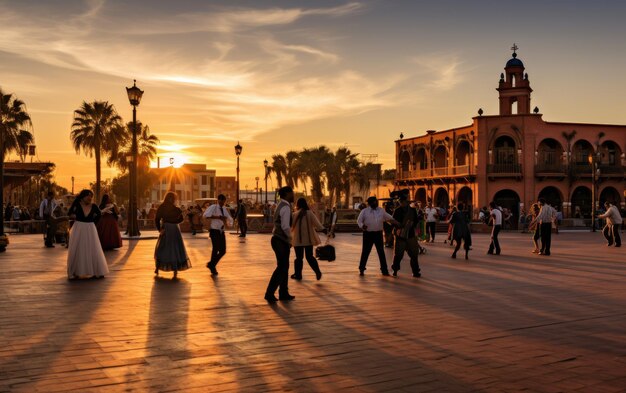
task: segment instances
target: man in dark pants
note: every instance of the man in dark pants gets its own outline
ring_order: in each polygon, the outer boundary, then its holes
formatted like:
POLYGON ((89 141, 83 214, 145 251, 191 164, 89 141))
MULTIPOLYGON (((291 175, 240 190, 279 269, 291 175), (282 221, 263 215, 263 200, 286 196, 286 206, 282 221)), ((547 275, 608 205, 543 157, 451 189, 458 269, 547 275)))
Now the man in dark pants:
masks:
POLYGON ((394 225, 398 225, 397 221, 383 209, 378 206, 378 201, 376 197, 372 196, 367 199, 368 207, 362 210, 357 219, 357 223, 363 231, 363 235, 362 250, 359 267, 360 275, 363 276, 372 246, 375 246, 379 257, 381 273, 385 276, 389 275, 384 249, 383 230, 383 223, 390 220, 394 225))
POLYGON ((496 203, 492 201, 489 205, 490 213, 490 218, 493 224, 491 236, 491 240, 487 254, 493 255, 495 249, 495 255, 500 255, 501 251, 500 244, 499 245, 498 235, 502 227, 502 211, 497 207, 496 203))
POLYGON ((53 248, 55 246, 53 244, 55 236, 56 230, 56 223, 53 212, 57 206, 54 200, 54 194, 51 190, 46 196, 48 197, 41 202, 39 210, 39 214, 42 219, 46 221, 46 229, 45 246, 49 248, 53 248))
POLYGON ((239 238, 240 237, 245 238, 247 233, 247 212, 246 207, 243 202, 244 201, 240 199, 238 202, 237 210, 235 214, 238 224, 240 232, 239 238))
POLYGON ((537 221, 540 223, 541 241, 541 249, 538 255, 542 255, 549 256, 551 253, 551 241, 552 223, 556 217, 556 212, 554 208, 547 204, 545 198, 539 198, 538 202, 540 206, 540 211, 537 217, 537 221))
POLYGON ((405 252, 409 254, 413 277, 421 277, 420 268, 418 261, 419 247, 415 231, 418 221, 418 215, 415 208, 410 207, 408 200, 408 189, 406 193, 401 193, 399 198, 400 202, 400 206, 394 210, 393 218, 400 223, 400 227, 395 230, 395 243, 393 265, 392 263, 393 276, 395 277, 400 269, 400 264, 405 252))
POLYGON ((265 299, 272 304, 278 300, 287 301, 295 299, 295 296, 290 295, 288 289, 289 273, 289 261, 291 244, 292 204, 294 200, 294 194, 292 188, 287 186, 279 189, 280 201, 277 206, 274 215, 274 226, 271 241, 272 248, 276 256, 277 266, 272 275, 265 293, 265 299), (274 297, 277 289, 279 290, 279 298, 274 297))
POLYGON ((227 198, 222 193, 218 197, 218 203, 209 206, 203 215, 206 218, 210 219, 210 230, 209 234, 212 245, 212 252, 211 259, 206 265, 213 275, 217 275, 219 273, 216 269, 217 264, 226 253, 226 242, 224 229, 227 222, 232 226, 233 224, 233 220, 227 208, 223 208, 227 198))

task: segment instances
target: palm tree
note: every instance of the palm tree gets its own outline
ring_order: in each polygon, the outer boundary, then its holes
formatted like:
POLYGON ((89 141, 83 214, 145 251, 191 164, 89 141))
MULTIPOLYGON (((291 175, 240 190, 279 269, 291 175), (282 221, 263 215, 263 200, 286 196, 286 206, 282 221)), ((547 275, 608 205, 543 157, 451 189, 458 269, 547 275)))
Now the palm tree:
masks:
POLYGON ((33 134, 29 131, 25 130, 20 130, 16 137, 17 149, 21 162, 25 162, 28 151, 29 146, 34 143, 34 138, 33 134))
POLYGON ((272 164, 268 169, 276 174, 277 184, 278 182, 278 188, 282 188, 283 176, 286 180, 287 174, 287 163, 285 157, 282 155, 278 154, 272 156, 272 164))
MULTIPOLYGON (((13 94, 5 94, 0 88, 0 206, 4 205, 3 204, 4 174, 4 156, 11 151, 19 148, 18 138, 23 128, 32 127, 31 118, 26 110, 24 102, 15 97, 13 94)), ((2 238, 0 241, 0 252, 5 251, 6 247, 4 240, 4 215, 0 213, 0 235, 2 238)))
POLYGON ((311 190, 312 196, 315 202, 320 202, 323 196, 323 189, 325 184, 324 180, 328 165, 331 159, 332 154, 326 146, 320 146, 315 148, 305 148, 300 154, 297 164, 297 170, 305 174, 311 180, 311 190))
POLYGON ((287 185, 293 188, 297 187, 299 181, 305 182, 306 175, 299 171, 299 167, 297 162, 299 158, 300 153, 292 150, 287 152, 285 156, 286 162, 286 181, 287 185))
POLYGON ((117 113, 113 105, 105 101, 95 101, 90 103, 83 102, 80 108, 74 111, 74 120, 71 127, 72 131, 70 137, 77 153, 83 152, 90 157, 95 156, 96 164, 96 182, 95 193, 96 200, 100 199, 101 179, 101 153, 115 154, 118 150, 120 142, 126 138, 126 133, 122 124, 122 119, 117 113))
MULTIPOLYGON (((144 125, 140 122, 137 122, 138 136, 137 134, 138 154, 138 168, 148 169, 150 165, 150 162, 157 156, 157 146, 160 141, 156 135, 151 134, 150 130, 148 125, 144 125)), ((126 124, 125 135, 126 135, 122 144, 123 148, 119 149, 116 154, 110 154, 107 163, 109 166, 115 165, 123 172, 128 171, 129 167, 126 157, 131 154, 131 148, 130 144, 133 126, 133 122, 129 122, 126 124)))

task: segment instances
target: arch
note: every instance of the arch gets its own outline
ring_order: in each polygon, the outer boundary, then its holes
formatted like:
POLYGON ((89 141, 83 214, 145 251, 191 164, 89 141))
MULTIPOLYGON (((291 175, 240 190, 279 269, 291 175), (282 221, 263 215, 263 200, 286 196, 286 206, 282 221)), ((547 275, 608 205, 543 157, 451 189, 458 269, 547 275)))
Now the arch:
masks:
POLYGON ((611 186, 606 186, 600 193, 599 201, 601 209, 603 208, 603 204, 608 201, 612 204, 617 206, 618 208, 620 207, 621 197, 619 192, 615 188, 611 186))
POLYGON ((560 190, 553 186, 548 186, 544 188, 539 192, 538 198, 544 198, 548 204, 555 208, 560 209, 562 208, 563 196, 560 190))
POLYGON ((445 188, 441 187, 436 190, 434 197, 434 206, 437 207, 442 207, 446 209, 448 208, 450 203, 448 191, 445 188))
POLYGON ((622 151, 618 144, 613 141, 609 140, 602 143, 600 147, 601 158, 600 159, 600 166, 617 167, 621 167, 621 157, 622 151))
POLYGON ((519 217, 519 213, 520 201, 519 195, 514 191, 510 189, 504 189, 495 193, 493 200, 496 204, 498 206, 502 207, 503 211, 503 229, 516 229, 519 217), (510 211, 511 215, 509 219, 505 221, 506 214, 506 210, 510 211))
POLYGON ((473 193, 471 188, 467 186, 465 186, 461 188, 457 194, 457 198, 456 199, 457 203, 461 203, 465 205, 467 209, 471 208, 473 204, 473 193))
POLYGON ((418 169, 423 170, 428 168, 428 158, 426 150, 424 147, 419 147, 416 154, 415 158, 415 162, 418 169))
POLYGON ((410 155, 408 151, 404 150, 400 155, 400 157, 401 171, 405 172, 409 172, 410 162, 410 155))
POLYGON ((455 150, 455 157, 456 165, 459 166, 469 165, 471 150, 471 146, 468 140, 462 140, 457 144, 457 148, 455 150))
POLYGON ((415 194, 415 200, 419 202, 421 202, 422 206, 426 206, 427 200, 427 193, 425 188, 418 188, 415 194))
POLYGON ((561 144, 556 140, 552 138, 544 138, 540 143, 537 148, 537 163, 546 168, 554 169, 558 170, 562 167, 563 159, 563 152, 564 150, 561 144))
POLYGON ((494 154, 493 158, 494 164, 499 165, 508 165, 517 164, 518 160, 517 157, 516 144, 515 140, 511 137, 507 135, 500 135, 494 142, 494 154))
POLYGON ((578 139, 574 144, 572 148, 572 159, 575 165, 589 165, 588 159, 589 155, 594 153, 594 149, 591 143, 583 139, 578 139))
POLYGON ((439 146, 435 148, 433 156, 433 167, 438 168, 446 167, 447 165, 447 154, 445 146, 441 145, 439 145, 439 146))
POLYGON ((573 218, 590 218, 591 216, 592 204, 591 200, 592 196, 592 192, 588 187, 584 186, 578 186, 573 192, 571 198, 571 209, 573 218))

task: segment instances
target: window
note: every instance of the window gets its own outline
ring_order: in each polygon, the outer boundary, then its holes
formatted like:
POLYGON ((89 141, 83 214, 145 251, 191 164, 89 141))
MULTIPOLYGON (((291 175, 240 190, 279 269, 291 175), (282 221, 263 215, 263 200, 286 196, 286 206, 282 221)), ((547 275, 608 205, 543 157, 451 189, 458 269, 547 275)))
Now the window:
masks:
POLYGON ((201 184, 203 185, 207 185, 208 181, 208 176, 206 175, 202 175, 201 178, 201 184))
POLYGON ((201 192, 201 196, 202 198, 206 198, 208 197, 207 194, 208 194, 207 191, 203 191, 201 192))

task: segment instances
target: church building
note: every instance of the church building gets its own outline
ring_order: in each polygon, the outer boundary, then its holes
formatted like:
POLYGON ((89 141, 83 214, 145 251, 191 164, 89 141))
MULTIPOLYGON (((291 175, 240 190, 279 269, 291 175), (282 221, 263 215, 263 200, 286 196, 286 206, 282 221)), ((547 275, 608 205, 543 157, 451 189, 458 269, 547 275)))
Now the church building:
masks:
POLYGON ((409 188, 414 198, 424 204, 428 201, 441 208, 461 202, 471 207, 475 219, 479 208, 493 201, 512 212, 516 223, 522 210, 526 211, 540 197, 544 197, 554 207, 563 212, 563 216, 571 223, 589 225, 593 200, 598 208, 607 200, 623 209, 626 192, 626 125, 553 122, 544 121, 537 107, 531 106, 531 84, 523 63, 518 56, 514 45, 512 58, 507 62, 496 89, 499 94, 499 115, 483 115, 482 108, 469 125, 446 130, 430 130, 417 137, 401 138, 396 141, 396 189, 409 188))

